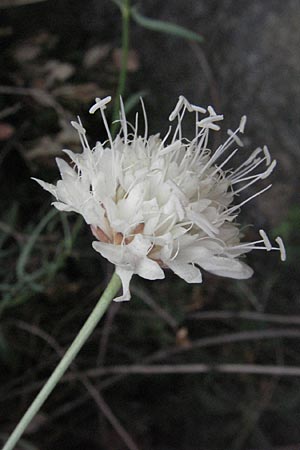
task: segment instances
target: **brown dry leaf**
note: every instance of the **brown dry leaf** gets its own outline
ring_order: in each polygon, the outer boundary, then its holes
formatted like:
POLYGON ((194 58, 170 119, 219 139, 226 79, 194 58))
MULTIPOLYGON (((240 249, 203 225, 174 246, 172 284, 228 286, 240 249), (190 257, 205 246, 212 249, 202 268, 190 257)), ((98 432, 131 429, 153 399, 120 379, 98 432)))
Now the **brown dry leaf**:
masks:
POLYGON ((61 154, 61 145, 56 142, 56 140, 48 136, 45 136, 40 139, 37 142, 29 151, 24 152, 23 157, 28 161, 32 161, 38 158, 45 158, 57 156, 61 154))
POLYGON ((20 64, 32 61, 38 57, 40 54, 41 50, 41 46, 28 41, 21 44, 14 50, 13 55, 15 60, 20 64))
POLYGON ((105 97, 108 93, 107 91, 102 89, 95 83, 84 83, 80 84, 69 84, 56 88, 51 92, 57 97, 62 97, 66 99, 70 99, 78 101, 81 103, 88 103, 92 101, 97 97, 105 97))
POLYGON ((84 56, 83 61, 83 66, 89 69, 90 68, 94 67, 100 63, 103 59, 107 57, 111 49, 111 46, 106 44, 107 45, 98 45, 94 46, 87 50, 84 56))
MULTIPOLYGON (((140 64, 137 52, 134 50, 130 50, 128 56, 127 66, 127 70, 130 72, 136 72, 139 68, 140 64)), ((122 50, 118 48, 119 49, 114 49, 112 56, 114 65, 120 70, 121 66, 122 50)))
POLYGON ((176 335, 176 346, 181 347, 186 347, 190 345, 189 333, 187 328, 186 327, 182 327, 178 329, 176 335))
POLYGON ((47 78, 46 80, 46 84, 48 87, 52 85, 56 82, 63 82, 70 78, 74 73, 75 71, 75 67, 69 63, 62 62, 57 60, 51 60, 47 62, 43 68, 43 72, 44 72, 47 78))
POLYGON ((29 38, 23 40, 17 44, 13 52, 13 56, 16 61, 22 64, 30 62, 40 56, 42 52, 46 49, 48 50, 54 47, 58 41, 58 37, 49 33, 43 31, 29 38))
POLYGON ((15 129, 12 125, 9 124, 4 122, 0 122, 0 141, 4 141, 9 139, 14 133, 15 129))
POLYGON ((51 162, 54 163, 53 157, 58 156, 62 157, 62 149, 65 148, 71 147, 72 151, 76 151, 76 147, 80 152, 80 143, 77 132, 69 123, 65 121, 61 121, 60 124, 62 128, 61 131, 54 136, 45 136, 41 138, 35 142, 31 149, 24 152, 24 158, 28 161, 33 161, 37 159, 47 160, 47 165, 49 162, 49 158, 51 158, 51 162))

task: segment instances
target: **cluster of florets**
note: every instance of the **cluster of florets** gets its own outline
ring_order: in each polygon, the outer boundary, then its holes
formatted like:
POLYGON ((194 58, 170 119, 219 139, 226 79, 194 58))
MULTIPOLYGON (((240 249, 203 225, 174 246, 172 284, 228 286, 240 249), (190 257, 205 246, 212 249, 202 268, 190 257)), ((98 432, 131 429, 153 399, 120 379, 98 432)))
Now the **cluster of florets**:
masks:
POLYGON ((267 147, 259 148, 252 152, 243 163, 234 168, 232 160, 243 144, 238 135, 244 133, 246 117, 242 118, 236 131, 228 130, 228 139, 213 152, 208 146, 210 131, 219 131, 223 116, 216 113, 210 105, 207 109, 191 104, 181 95, 169 121, 178 120, 175 126, 162 139, 159 134, 149 136, 145 109, 142 102, 146 130, 142 136, 138 134, 138 114, 134 126, 127 123, 122 102, 120 116, 121 131, 113 140, 105 117, 105 107, 112 98, 98 99, 89 112, 100 111, 109 139, 104 143, 97 142, 94 148, 90 148, 80 119, 71 124, 77 129, 83 149, 81 155, 64 149, 72 162, 71 166, 62 159, 56 158, 61 177, 55 186, 36 179, 39 184, 57 199, 53 204, 60 211, 73 211, 82 215, 97 240, 93 242, 93 248, 115 265, 123 286, 123 295, 115 300, 130 300, 129 284, 133 274, 137 274, 146 279, 164 279, 164 269, 168 268, 189 283, 198 283, 202 281, 201 268, 214 274, 239 279, 249 278, 254 271, 238 257, 254 249, 279 250, 284 261, 285 251, 281 238, 275 238, 278 247, 273 247, 265 232, 260 230, 260 239, 255 242, 240 242, 241 234, 236 218, 242 206, 258 195, 270 188, 271 184, 233 206, 234 201, 242 191, 260 180, 268 177, 276 165, 276 161, 272 161, 267 147), (187 111, 195 114, 195 137, 190 141, 182 137, 182 121, 187 111))

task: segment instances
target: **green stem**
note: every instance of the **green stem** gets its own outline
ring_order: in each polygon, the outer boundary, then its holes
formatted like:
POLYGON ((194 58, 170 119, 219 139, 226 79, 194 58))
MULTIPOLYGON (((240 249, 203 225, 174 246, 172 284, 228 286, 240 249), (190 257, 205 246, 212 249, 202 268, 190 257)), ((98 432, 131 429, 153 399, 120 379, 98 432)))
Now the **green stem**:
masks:
POLYGON ((97 325, 99 321, 105 312, 121 286, 121 280, 115 272, 108 285, 96 305, 71 345, 44 386, 34 400, 8 439, 2 450, 12 450, 31 421, 40 409, 46 400, 62 377, 78 353, 97 325))
POLYGON ((123 0, 123 2, 120 6, 122 15, 122 48, 121 63, 121 67, 116 95, 113 110, 112 117, 112 121, 111 132, 113 139, 117 132, 119 125, 118 123, 114 123, 114 121, 119 119, 120 102, 120 98, 124 93, 126 83, 127 71, 128 60, 129 44, 129 36, 130 14, 130 0, 123 0))

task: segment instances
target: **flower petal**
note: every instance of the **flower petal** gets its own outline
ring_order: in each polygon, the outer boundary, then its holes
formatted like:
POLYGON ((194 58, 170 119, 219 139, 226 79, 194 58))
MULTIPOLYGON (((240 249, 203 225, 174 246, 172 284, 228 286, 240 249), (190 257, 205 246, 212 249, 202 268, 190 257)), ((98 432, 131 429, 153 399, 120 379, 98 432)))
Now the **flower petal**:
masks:
POLYGON ((174 261, 168 261, 167 263, 169 268, 177 275, 189 283, 201 283, 202 281, 202 277, 200 269, 190 264, 175 259, 174 261))
POLYGON ((49 192, 55 197, 57 198, 57 191, 55 186, 49 183, 43 181, 39 179, 32 177, 31 179, 35 181, 44 189, 49 192))
POLYGON ((124 248, 123 246, 106 243, 97 241, 93 241, 92 244, 93 248, 98 252, 105 258, 117 266, 124 262, 124 248))
POLYGON ((222 257, 216 256, 212 256, 209 260, 201 262, 201 267, 209 272, 219 276, 223 276, 236 279, 246 279, 252 277, 253 271, 249 266, 242 262, 238 260, 231 258, 222 257))
POLYGON ((157 262, 154 261, 146 257, 139 261, 136 267, 136 273, 143 278, 151 280, 160 279, 166 278, 164 272, 157 262))
POLYGON ((120 296, 115 298, 114 300, 115 302, 128 301, 131 299, 131 296, 129 288, 130 281, 133 275, 133 271, 127 270, 119 266, 116 267, 116 272, 120 278, 122 283, 123 290, 123 294, 120 296))

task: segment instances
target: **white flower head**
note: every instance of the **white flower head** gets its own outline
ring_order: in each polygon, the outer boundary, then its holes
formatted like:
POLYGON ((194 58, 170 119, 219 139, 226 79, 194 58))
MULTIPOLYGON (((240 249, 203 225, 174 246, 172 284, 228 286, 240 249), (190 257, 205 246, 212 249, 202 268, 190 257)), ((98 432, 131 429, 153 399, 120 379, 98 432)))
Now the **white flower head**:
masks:
POLYGON ((217 275, 239 279, 249 278, 253 273, 252 269, 241 260, 240 256, 254 249, 279 250, 283 261, 286 255, 281 237, 275 240, 278 246, 274 247, 264 231, 260 229, 260 240, 240 243, 241 233, 236 219, 242 206, 271 187, 271 184, 248 197, 238 200, 242 191, 270 175, 277 162, 272 161, 267 147, 259 148, 246 157, 244 162, 234 166, 234 157, 243 144, 238 134, 243 134, 246 120, 244 115, 236 131, 228 130, 228 139, 213 152, 208 146, 210 133, 219 131, 223 115, 217 114, 211 106, 206 109, 191 104, 181 95, 177 104, 169 119, 177 121, 172 132, 171 126, 164 139, 157 135, 148 136, 147 116, 142 102, 146 130, 142 137, 138 132, 138 114, 134 126, 127 123, 122 100, 120 116, 121 131, 114 140, 111 136, 104 111, 111 98, 97 99, 90 112, 100 111, 108 136, 106 143, 97 142, 94 148, 90 148, 81 122, 71 122, 79 134, 83 149, 80 155, 64 149, 72 162, 72 167, 62 159, 56 158, 61 177, 55 186, 36 179, 39 184, 57 199, 53 204, 60 211, 73 211, 82 215, 96 239, 93 243, 93 248, 116 266, 116 270, 122 281, 123 295, 114 300, 130 300, 129 286, 133 273, 147 279, 164 279, 164 269, 168 268, 189 283, 198 283, 202 281, 200 268, 217 275), (186 111, 195 115, 195 136, 191 141, 183 138, 182 124, 186 111))

